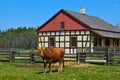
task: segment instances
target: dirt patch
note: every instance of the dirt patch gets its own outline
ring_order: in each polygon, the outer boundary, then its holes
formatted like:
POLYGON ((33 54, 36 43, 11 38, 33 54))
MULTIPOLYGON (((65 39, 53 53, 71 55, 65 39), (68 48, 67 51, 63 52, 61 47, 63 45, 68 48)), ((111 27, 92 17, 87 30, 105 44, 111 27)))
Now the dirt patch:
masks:
MULTIPOLYGON (((22 65, 18 66, 21 68, 43 68, 43 64, 24 64, 22 65)), ((57 65, 53 65, 52 63, 52 67, 59 67, 57 65)), ((48 66, 48 65, 47 64, 47 66, 48 66)))
POLYGON ((66 67, 67 66, 76 67, 83 67, 94 66, 91 64, 85 64, 74 62, 65 62, 66 67))
POLYGON ((20 68, 43 68, 43 65, 37 64, 22 64, 24 65, 19 65, 20 68))
MULTIPOLYGON (((75 62, 65 62, 65 67, 83 67, 94 66, 91 64, 83 64, 75 62)), ((43 68, 43 64, 24 64, 22 65, 18 66, 21 68, 43 68)), ((57 63, 55 63, 51 65, 53 69, 54 68, 57 67, 57 69, 59 64, 57 63)), ((48 66, 48 65, 47 64, 47 66, 48 66)))
POLYGON ((11 54, 8 52, 0 52, 0 54, 11 54))

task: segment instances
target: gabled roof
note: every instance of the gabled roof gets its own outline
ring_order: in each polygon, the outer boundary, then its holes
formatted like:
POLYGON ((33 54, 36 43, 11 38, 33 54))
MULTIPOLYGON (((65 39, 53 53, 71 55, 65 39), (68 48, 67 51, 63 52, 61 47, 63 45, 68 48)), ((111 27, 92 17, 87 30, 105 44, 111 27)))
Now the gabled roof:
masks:
POLYGON ((51 20, 55 17, 60 13, 63 12, 67 14, 69 16, 73 18, 77 21, 81 23, 81 22, 91 29, 93 31, 97 33, 101 36, 104 37, 119 38, 120 38, 119 34, 120 36, 120 30, 115 27, 111 24, 110 24, 107 22, 103 20, 98 17, 92 16, 85 14, 83 14, 71 11, 62 9, 57 13, 45 23, 43 25, 36 30, 38 31, 51 20))
POLYGON ((65 10, 64 11, 68 13, 75 18, 89 26, 90 28, 100 30, 112 31, 116 32, 120 32, 120 30, 119 30, 111 24, 110 24, 103 20, 99 18, 94 16, 90 16, 85 14, 81 14, 76 12, 65 10))

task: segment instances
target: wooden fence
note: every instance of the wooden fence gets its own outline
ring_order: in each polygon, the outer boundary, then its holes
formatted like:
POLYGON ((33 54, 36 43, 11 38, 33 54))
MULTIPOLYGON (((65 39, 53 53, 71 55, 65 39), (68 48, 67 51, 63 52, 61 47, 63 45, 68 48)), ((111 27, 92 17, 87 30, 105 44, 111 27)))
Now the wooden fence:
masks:
MULTIPOLYGON (((27 51, 23 49, 11 49, 13 48, 9 49, 6 49, 0 48, 0 61, 14 62, 18 60, 25 60, 31 62, 29 63, 42 62, 42 59, 40 55, 36 54, 37 53, 33 50, 27 50, 27 51)), ((66 54, 64 59, 66 60, 64 61, 76 61, 76 55, 74 54, 66 54)))
POLYGON ((24 52, 20 53, 22 52, 16 52, 19 50, 19 51, 24 49, 12 49, 13 48, 9 49, 4 49, 0 48, 0 61, 14 62, 16 61, 14 60, 28 60, 32 63, 33 63, 35 59, 34 60, 35 56, 35 52, 32 50, 28 52, 24 52))
POLYGON ((120 48, 97 48, 93 50, 95 51, 93 52, 86 51, 84 52, 78 51, 77 54, 77 59, 78 63, 81 62, 81 63, 92 62, 97 62, 95 63, 100 62, 105 63, 107 65, 113 64, 115 61, 115 63, 119 63, 120 65, 120 48))
MULTIPOLYGON (((74 61, 72 60, 83 63, 90 62, 103 62, 107 65, 112 64, 114 62, 120 63, 120 48, 96 48, 95 47, 94 52, 90 52, 89 48, 88 50, 87 48, 86 51, 82 52, 78 50, 76 55, 74 54, 75 55, 69 54, 65 54, 65 58, 64 56, 65 61, 74 61)), ((36 54, 34 50, 31 50, 23 52, 18 52, 16 51, 20 49, 1 49, 0 47, 0 61, 2 61, 15 62, 17 60, 26 60, 30 62, 31 63, 37 62, 41 62, 42 60, 40 56, 41 55, 36 54)), ((20 50, 22 50, 21 48, 20 50)))
POLYGON ((0 48, 0 61, 5 61, 9 62, 7 61, 11 62, 12 60, 12 55, 11 55, 13 50, 11 49, 6 49, 0 48))

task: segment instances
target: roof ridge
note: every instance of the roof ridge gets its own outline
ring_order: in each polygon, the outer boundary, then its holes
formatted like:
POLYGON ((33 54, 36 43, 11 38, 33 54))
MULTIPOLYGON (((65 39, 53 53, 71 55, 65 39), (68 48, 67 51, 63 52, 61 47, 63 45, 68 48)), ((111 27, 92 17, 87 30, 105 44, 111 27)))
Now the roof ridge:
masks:
POLYGON ((85 24, 94 29, 98 29, 110 31, 116 32, 120 32, 120 30, 119 30, 115 27, 109 23, 99 17, 95 16, 93 16, 86 14, 81 14, 77 12, 72 11, 64 9, 63 10, 74 17, 80 21, 81 21, 85 24))
POLYGON ((65 9, 62 9, 62 10, 75 13, 81 15, 85 15, 91 17, 93 17, 100 18, 96 16, 92 16, 87 14, 82 14, 78 12, 73 11, 65 9))

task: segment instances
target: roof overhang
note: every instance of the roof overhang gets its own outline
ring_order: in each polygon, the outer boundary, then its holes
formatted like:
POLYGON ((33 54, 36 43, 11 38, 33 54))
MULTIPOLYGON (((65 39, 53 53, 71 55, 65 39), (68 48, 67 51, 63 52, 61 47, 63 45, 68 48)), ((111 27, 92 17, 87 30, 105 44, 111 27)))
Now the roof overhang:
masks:
POLYGON ((94 32, 98 34, 103 37, 110 38, 120 38, 120 33, 107 31, 97 30, 91 30, 94 32))

